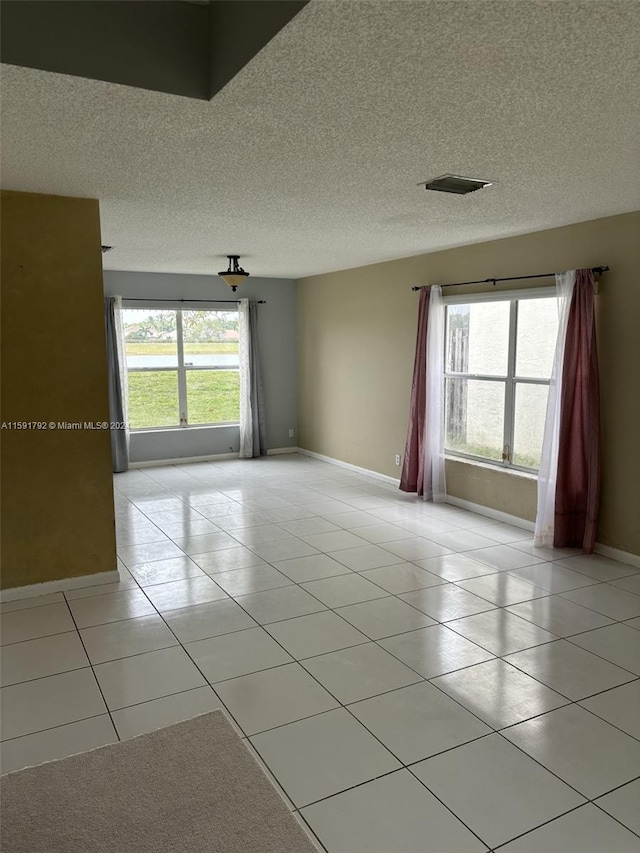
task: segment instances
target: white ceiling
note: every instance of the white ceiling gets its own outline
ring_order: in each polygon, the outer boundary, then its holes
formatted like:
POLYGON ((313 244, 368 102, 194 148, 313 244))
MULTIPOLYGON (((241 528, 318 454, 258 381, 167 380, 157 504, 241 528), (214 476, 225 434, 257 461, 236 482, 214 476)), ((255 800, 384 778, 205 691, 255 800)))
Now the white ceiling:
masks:
POLYGON ((226 266, 225 254, 240 253, 242 265, 255 276, 295 278, 627 212, 640 207, 639 104, 640 3, 635 0, 497 0, 419 0, 313 0, 210 103, 31 69, 3 65, 2 116, 2 186, 8 189, 99 198, 103 242, 116 248, 103 259, 108 269, 212 274, 226 266), (447 172, 496 181, 494 186, 465 197, 427 192, 416 184, 447 172))

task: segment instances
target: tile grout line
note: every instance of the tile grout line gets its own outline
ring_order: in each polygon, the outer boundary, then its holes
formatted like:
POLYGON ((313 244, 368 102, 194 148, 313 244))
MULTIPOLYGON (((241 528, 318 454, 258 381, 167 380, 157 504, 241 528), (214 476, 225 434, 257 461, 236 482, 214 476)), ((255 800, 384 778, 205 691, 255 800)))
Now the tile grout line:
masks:
POLYGON ((105 697, 103 691, 96 674, 79 629, 74 615, 65 596, 66 604, 74 624, 79 639, 81 643, 94 679, 107 712, 114 732, 119 742, 121 739, 110 709, 105 697))
MULTIPOLYGON (((265 625, 272 624, 278 624, 278 622, 274 622, 276 623, 269 623, 259 624, 259 627, 266 631, 265 625)), ((382 586, 381 588, 387 595, 391 595, 394 597, 398 598, 398 596, 394 594, 389 594, 388 590, 384 590, 384 589, 382 586)), ((337 611, 333 608, 328 608, 326 612, 332 612, 334 613, 337 611)), ((216 696, 218 694, 215 694, 215 690, 211 684, 210 684, 206 678, 205 679, 213 691, 216 696)), ((370 641, 375 644, 378 645, 378 641, 376 640, 372 640, 370 637, 369 639, 370 641)), ((446 628, 446 624, 441 622, 436 621, 435 624, 444 625, 446 628)), ((178 640, 178 644, 186 651, 186 649, 184 649, 184 645, 178 640)), ((621 624, 619 623, 625 620, 615 620, 615 624, 621 624)), ((343 703, 339 703, 341 707, 345 707, 345 710, 349 710, 349 708, 341 704, 343 703)), ((379 546, 380 547, 384 547, 379 544, 381 543, 367 543, 370 544, 374 544, 379 546)), ((165 621, 162 613, 159 613, 160 616, 166 624, 166 621, 165 621)), ((424 682, 424 677, 422 676, 418 673, 415 673, 421 678, 424 682)), ((457 701, 455 700, 454 700, 446 694, 445 695, 452 701, 457 701)), ((244 547, 248 547, 243 543, 238 543, 244 547)), ((399 661, 405 666, 407 666, 407 664, 403 662, 405 661, 399 661)), ((294 581, 294 582, 297 586, 301 586, 302 585, 294 581)), ((572 703, 573 704, 577 704, 577 701, 584 701, 582 700, 578 700, 572 703)), ((232 598, 234 597, 233 596, 229 596, 229 598, 232 600, 236 600, 232 598)), ((302 666, 301 662, 296 660, 296 662, 300 664, 302 666)), ((615 689, 615 687, 611 688, 608 688, 608 690, 613 689, 615 689)), ((394 691, 385 691, 385 693, 392 692, 394 691)), ((469 713, 473 713, 471 712, 469 712, 468 709, 464 709, 469 713)), ((380 519, 380 523, 386 523, 381 520, 380 519)), ((549 593, 549 595, 553 595, 556 593, 549 593)), ((385 652, 386 650, 388 654, 393 654, 389 652, 385 649, 385 652)), ((76 625, 76 629, 78 632, 79 634, 79 631, 76 625)), ((289 617, 292 618, 301 618, 299 617, 289 617)), ((280 621, 289 621, 287 620, 277 620, 280 621)), ((430 683, 427 679, 426 682, 426 683, 430 683)), ((169 537, 170 541, 174 541, 169 537)), ((408 602, 404 602, 405 604, 409 604, 408 602)), ((336 613, 336 615, 340 616, 340 614, 336 613)), ((317 657, 317 655, 315 655, 311 657, 317 657)), ((230 534, 234 539, 233 534, 230 534)), ((496 543, 499 544, 506 544, 504 543, 496 543)), ((599 630, 597 629, 589 629, 592 630, 599 630)), ((324 685, 321 685, 325 690, 324 685)), ((142 588, 143 593, 144 592, 144 588, 142 588)), ((192 606, 194 605, 189 605, 186 607, 192 606)), ((178 609, 184 609, 182 608, 175 608, 178 609)), ((504 609, 502 606, 500 609, 504 609)), ((318 611, 320 612, 324 612, 326 611, 318 611)), ((329 654, 331 654, 331 652, 326 653, 329 654)), ((436 686, 437 688, 437 685, 433 685, 431 686, 436 686)), ((367 730, 365 725, 365 728, 368 732, 368 728, 367 730)), ((238 604, 237 600, 235 603, 238 604)), ((228 632, 231 633, 236 633, 234 632, 228 632)), ((583 633, 588 633, 586 632, 580 632, 583 633)), ((540 645, 545 645, 543 644, 537 644, 540 645)), ((603 692, 608 692, 606 691, 600 691, 603 692)), ((383 694, 377 694, 380 695, 385 695, 383 694)), ((465 707, 461 705, 461 707, 462 707, 464 708, 465 707)), ((365 570, 367 569, 363 570, 361 571, 367 571, 365 570)), ((371 581, 371 582, 375 583, 376 582, 371 581)), ((418 610, 418 608, 414 608, 417 610, 418 610)), ((491 654, 494 654, 490 652, 488 652, 491 654)), ((227 531, 222 531, 225 532, 229 532, 227 531)), ((522 581, 525 582, 529 582, 527 581, 522 581)), ((125 621, 123 620, 118 620, 121 621, 125 621)), ((404 633, 408 633, 406 632, 401 632, 404 633)), ((553 641, 548 641, 551 642, 555 642, 553 641)), ((264 670, 259 670, 262 671, 266 671, 264 670)), ((398 689, 402 689, 400 688, 395 688, 398 689)), ((366 701, 364 700, 359 700, 362 701, 366 701)), ((356 546, 354 547, 358 547, 360 546, 356 546)), ((547 562, 549 561, 545 561, 543 562, 547 562)), ((345 605, 343 606, 347 606, 349 605, 345 605)), ((168 611, 166 612, 170 612, 172 611, 168 611)), ((426 615, 428 616, 428 614, 424 614, 426 615)), ((465 618, 467 617, 463 617, 461 618, 465 618)), ((385 638, 381 638, 379 639, 383 639, 385 638)), ((192 659, 190 658, 190 660, 194 660, 192 659)), ((605 659, 603 658, 603 660, 607 660, 605 659)), ((195 661, 193 661, 194 663, 195 665, 195 661)), ((460 670, 456 670, 454 671, 458 671, 460 670)), ((243 676, 239 676, 237 677, 241 677, 243 676)), ((417 683, 421 683, 423 682, 419 682, 417 683)), ((632 682, 628 682, 626 683, 630 683, 632 682)), ((597 695, 599 694, 595 694, 593 695, 597 695)), ((368 697, 366 698, 370 698, 372 697, 368 697)), ((148 701, 152 701, 154 700, 150 700, 148 701)), ((327 713, 329 712, 325 712, 323 713, 327 713)), ((310 716, 314 716, 316 715, 312 715, 310 716)), ((605 795, 601 795, 599 796, 603 796, 605 795)), ((455 817, 459 820, 459 818, 455 817)), ((357 535, 357 532, 356 534, 353 535, 357 535)), ((308 590, 304 590, 307 591, 308 593, 308 590)), ((428 617, 430 618, 432 618, 433 617, 428 617)), ((534 647, 531 648, 535 648, 535 645, 534 647)), ((365 579, 369 580, 366 578, 365 578, 365 579)), ((267 633, 269 633, 268 630, 267 633)), ((286 648, 285 651, 287 651, 286 648)), ((411 667, 408 668, 411 669, 411 667)), ((319 682, 318 682, 319 684, 321 683, 319 682)), ((358 722, 360 722, 359 719, 358 722)), ((361 725, 363 725, 362 722, 361 725)), ((387 749, 386 746, 385 749, 387 749)), ((531 756, 528 757, 531 758, 531 756)), ((352 531, 347 531, 350 532, 352 531)), ((323 552, 326 553, 328 552, 323 552)), ((329 555, 330 557, 330 552, 329 555)), ((189 556, 188 554, 187 557, 189 556)), ((255 593, 258 594, 260 593, 255 593)), ((373 599, 376 600, 378 599, 373 599)), ((359 603, 361 602, 356 602, 359 603)), ((242 605, 237 605, 240 606, 242 605)), ((408 605, 411 606, 413 605, 408 605)), ((583 605, 578 605, 581 606, 583 605)), ((421 612, 423 611, 418 611, 421 612)), ((514 615, 516 614, 511 614, 514 615)), ((108 624, 110 623, 105 623, 108 624)), ((535 623, 530 623, 533 624, 535 623)), ((171 630, 170 627, 169 629, 171 630)), ((469 641, 472 642, 474 641, 469 641)), ((573 644, 576 645, 578 644, 573 644)), ((347 647, 350 648, 352 647, 347 647)), ((497 658, 500 659, 502 658, 497 658)), ((608 662, 611 663, 613 662, 608 662)), ((197 668, 197 663, 196 666, 197 668)), ((433 676, 436 677, 438 676, 433 676)), ((528 676, 531 677, 533 676, 528 676)), ((534 760, 536 759, 531 759, 534 760)), ((405 766, 407 765, 402 765, 405 766)), ((552 771, 547 771, 550 772, 552 771)), ((566 784, 568 783, 563 783, 566 784)), ((628 783, 623 783, 626 784, 628 783)), ((299 536, 298 538, 300 538, 299 536)), ((428 538, 427 536, 426 538, 428 538)), ((303 539, 302 541, 304 541, 303 539)), ((249 550, 251 550, 250 548, 249 550)), ((254 553, 256 553, 255 551, 254 553)), ((395 554, 394 556, 396 556, 395 554)), ((409 560, 408 562, 410 562, 409 560)), ((444 582, 446 582, 445 580, 444 582)), ((282 588, 284 588, 283 586, 282 588)), ((310 594, 312 594, 311 592, 310 594)), ((401 598, 400 600, 402 600, 401 598)), ((245 612, 247 612, 246 610, 245 612)), ((539 625, 538 627, 540 627, 539 625)), ((478 645, 477 643, 476 645, 478 645)), ((496 659, 495 657, 494 659, 496 659)), ((398 660, 400 660, 399 658, 398 660)), ((184 692, 186 692, 185 690, 184 692)), ((328 690, 327 692, 329 692, 328 690)), ((560 693, 559 695, 561 695, 560 693)), ((549 711, 548 713, 550 713, 549 711)), ((285 725, 287 725, 286 723, 285 725)), ((488 736, 487 734, 486 736, 488 736)), ((391 754, 393 754, 392 752, 391 754)), ((541 766, 543 766, 542 764, 541 766)), ((545 769, 547 769, 546 767, 545 769)), ((273 772, 272 770, 271 772, 273 772)), ((393 772, 395 772, 394 770, 393 772)), ((500 846, 502 846, 501 844, 500 846)), ((213 581, 213 578, 212 579, 213 581)), ((455 585, 455 582, 454 583, 455 585)), ((75 623, 75 620, 74 621, 75 623)), ((95 673, 94 674, 95 676, 95 673)), ((106 705, 106 702, 105 703, 106 705)), ((383 745, 384 747, 384 744, 383 745)), ((525 754, 526 756, 526 753, 525 754)), ((275 776, 274 777, 275 779, 275 776)))
MULTIPOLYGON (((309 672, 301 661, 296 660, 297 663, 302 666, 309 675, 316 680, 318 684, 330 694, 338 702, 340 707, 334 709, 329 709, 319 714, 313 714, 303 718, 295 720, 291 722, 282 724, 278 726, 273 727, 270 729, 264 730, 257 733, 251 735, 247 735, 247 736, 251 742, 253 747, 258 753, 265 764, 269 769, 280 786, 281 786, 286 793, 286 789, 285 789, 272 768, 269 765, 264 757, 260 752, 260 751, 256 745, 253 741, 252 738, 265 733, 268 731, 273 731, 280 728, 284 728, 289 725, 293 725, 296 723, 306 719, 311 719, 316 716, 321 716, 319 715, 330 713, 331 711, 340 710, 341 707, 348 712, 349 712, 353 719, 358 723, 364 727, 364 728, 380 745, 384 749, 397 760, 399 760, 402 766, 401 768, 397 768, 393 771, 389 771, 389 773, 383 774, 379 777, 375 778, 381 778, 384 776, 392 774, 390 773, 398 772, 398 769, 408 769, 411 773, 410 766, 401 761, 375 734, 376 733, 371 732, 369 728, 360 720, 356 717, 348 706, 344 704, 335 696, 329 691, 327 687, 320 682, 318 680, 313 674, 309 672)), ((566 785, 571 788, 573 787, 567 783, 550 770, 543 765, 534 758, 530 756, 516 745, 515 744, 511 744, 512 746, 516 746, 516 748, 531 760, 533 761, 545 770, 558 778, 560 782, 566 785)), ((430 791, 443 806, 448 809, 455 818, 459 821, 471 832, 484 843, 480 837, 468 827, 466 825, 462 819, 457 815, 431 791, 430 791)), ((344 793, 348 790, 352 790, 352 788, 356 787, 360 787, 368 782, 375 781, 375 779, 371 779, 352 787, 336 793, 320 800, 318 802, 322 801, 322 800, 331 798, 333 796, 337 796, 340 794, 344 793)), ((394 688, 393 690, 385 691, 379 694, 375 694, 374 696, 366 697, 361 700, 355 700, 355 702, 349 704, 354 704, 358 701, 365 701, 368 699, 375 698, 382 695, 387 695, 394 692, 398 689, 404 689, 402 688, 394 688)), ((423 681, 414 682, 413 684, 427 683, 431 683, 426 679, 418 673, 416 673, 423 681)), ((568 699, 567 704, 559 707, 566 707, 571 704, 577 704, 568 699)), ((470 711, 462 705, 460 705, 463 709, 470 713, 474 716, 477 716, 470 711)), ((445 696, 453 701, 457 701, 442 691, 441 690, 445 696)), ((495 730, 491 733, 500 735, 501 734, 500 730, 495 730)), ((485 735, 479 737, 481 738, 473 739, 475 740, 490 736, 489 733, 485 735)), ((543 713, 551 713, 552 710, 559 710, 556 708, 543 713)), ((428 787, 419 779, 417 781, 424 785, 424 787, 428 787)), ((335 612, 334 608, 329 608, 330 612, 335 612)), ((512 743, 507 739, 503 737, 503 738, 507 743, 512 743)), ((428 759, 420 759, 425 761, 434 756, 428 756, 428 759)), ((576 791, 579 796, 584 796, 580 792, 576 791)), ((286 648, 282 647, 285 652, 289 653, 286 648)), ((371 641, 376 645, 378 645, 376 641, 371 641)), ((487 725, 486 721, 480 720, 482 722, 487 725)), ((309 807, 307 806, 312 804, 307 804, 304 808, 309 807)), ((414 686, 410 684, 404 686, 414 686)), ((245 676, 236 676, 239 678, 245 676)), ((433 686, 437 688, 437 685, 431 685, 433 686)), ((490 725, 489 728, 494 729, 490 725)), ((264 625, 259 626, 264 628, 264 625)), ((330 652, 326 654, 333 654, 330 652)), ((405 662, 399 661, 403 664, 405 662)), ((419 763, 419 761, 412 763, 419 763)), ((496 659, 502 659, 500 658, 493 658, 496 659)), ((269 624, 275 624, 274 622, 269 624)), ((541 716, 540 714, 535 716, 541 716)), ((518 722, 524 722, 523 720, 518 722)), ((467 742, 473 742, 472 740, 467 742)), ((416 778, 414 774, 411 774, 416 778)), ((297 617, 291 617, 294 618, 299 618, 297 617)), ((443 624, 441 623, 435 623, 438 624, 443 624)), ((534 719, 535 717, 529 718, 534 719)), ((373 600, 378 600, 377 598, 373 600)), ((313 657, 318 657, 317 655, 313 657)), ((260 671, 265 671, 264 669, 260 671)), ((411 667, 408 668, 411 669, 411 667)))
MULTIPOLYGON (((539 762, 531 756, 530 756, 525 752, 518 747, 515 748, 517 748, 526 756, 531 760, 535 761, 538 765, 548 772, 552 773, 552 775, 556 776, 562 784, 568 785, 568 787, 572 788, 572 786, 567 783, 559 777, 557 777, 555 773, 554 773, 539 762)), ((357 722, 364 726, 365 730, 369 732, 380 744, 380 745, 392 755, 394 755, 394 753, 390 750, 378 739, 376 735, 367 728, 365 724, 352 714, 352 715, 356 721, 357 722)), ((454 816, 458 820, 466 826, 463 821, 461 821, 460 817, 457 815, 450 809, 443 803, 443 804, 454 816)), ((578 704, 568 699, 567 705, 561 706, 559 707, 566 707, 570 704, 578 704)), ((349 707, 344 705, 345 704, 340 703, 341 707, 350 712, 350 711, 349 707)), ((393 691, 385 691, 385 693, 375 695, 385 695, 395 691, 391 690, 393 691)), ((403 763, 405 762, 401 762, 401 763, 405 769, 409 769, 408 766, 403 763)), ((285 726, 291 724, 283 724, 283 726, 273 727, 276 728, 281 728, 285 726)), ((496 730, 495 729, 493 733, 500 734, 500 731, 496 730)), ((252 743, 255 749, 259 752, 259 751, 255 745, 252 740, 252 743)), ((448 697, 447 698, 451 699, 453 697, 449 697, 447 693, 443 694, 448 697)), ((317 715, 311 715, 310 717, 304 718, 307 719, 312 718, 312 717, 317 715)), ((550 709, 550 711, 544 713, 549 713, 553 710, 557 710, 558 709, 550 709)), ((512 743, 505 738, 502 738, 508 742, 506 743, 512 743)), ((302 662, 300 661, 296 661, 301 665, 303 666, 302 662)), ((577 791, 575 792, 579 794, 579 796, 584 796, 577 791)), ((333 612, 335 612, 336 611, 332 608, 329 609, 333 612)), ((371 642, 374 642, 377 646, 377 642, 375 640, 371 642)), ((278 779, 277 778, 277 777, 274 772, 274 778, 278 779)), ((320 686, 325 687, 321 683, 320 681, 320 686)), ((374 697, 366 697, 367 699, 370 698, 376 698, 374 697)), ((477 836, 475 837, 481 838, 475 834, 477 833, 472 833, 477 836)), ((313 673, 309 673, 312 677, 313 677, 313 673)), ((263 756, 261 756, 263 761, 265 760, 263 756)), ((299 721, 294 721, 293 725, 294 724, 299 721)), ((338 701, 337 697, 333 697, 338 701)), ((268 731, 272 731, 275 729, 271 729, 268 731)), ((512 746, 516 746, 515 744, 511 744, 512 746)), ((269 766, 266 761, 265 762, 266 765, 269 766)), ((421 780, 417 780, 423 784, 421 780)), ((342 791, 338 793, 344 793, 344 791, 342 791)), ((501 661, 501 658, 493 658, 496 659, 500 659, 501 661)), ((465 710, 469 711, 470 710, 465 708, 465 710)), ((360 785, 356 786, 353 787, 360 787, 360 785)), ((421 676, 420 677, 424 679, 424 678, 425 677, 421 676)), ((366 701, 366 699, 362 700, 360 701, 366 701)), ((488 726, 492 729, 494 727, 488 726)), ((331 796, 337 796, 337 794, 333 795, 331 796)), ((325 713, 329 713, 328 710, 327 712, 323 712, 325 713)), ((273 769, 272 771, 270 767, 270 769, 273 774, 273 769)), ((385 775, 391 775, 389 774, 382 774, 385 775)), ((363 784, 367 784, 366 782, 364 783, 360 783, 363 784)), ((501 606, 499 609, 503 609, 501 606)), ((331 652, 327 653, 331 655, 331 652)), ((307 671, 305 666, 305 670, 308 672, 308 669, 307 671)), ((431 683, 428 681, 427 679, 427 683, 431 683)), ((431 686, 436 686, 437 688, 437 685, 433 685, 431 686)), ((264 732, 260 732, 261 735, 264 732)), ((255 735, 250 736, 253 737, 257 735, 255 735)), ((397 760, 397 756, 393 756, 396 758, 397 760)), ((395 688, 398 689, 403 689, 401 688, 395 688)), ((396 771, 390 771, 393 772, 398 772, 396 771)), ((375 781, 373 780, 367 780, 370 781, 375 781)), ((405 662, 401 661, 399 661, 403 663, 405 662)), ((419 675, 421 674, 417 673, 415 673, 419 675)), ((439 624, 443 624, 441 623, 436 623, 439 624)), ((565 698, 569 698, 567 697, 562 697, 565 698)), ((352 790, 350 789, 345 789, 348 790, 352 790)), ((555 641, 551 641, 549 642, 553 642, 555 641)), ((421 682, 417 682, 418 684, 421 682)), ((334 709, 332 710, 336 710, 338 709, 334 709)), ((483 721, 481 720, 481 722, 485 722, 483 721)), ((525 721, 521 721, 519 722, 523 722, 525 721)), ((327 799, 329 798, 325 798, 323 799, 327 799)), ((546 685, 542 685, 545 686, 546 688, 546 685)), ((464 709, 464 706, 460 706, 463 707, 464 709)), ((435 797, 438 799, 440 798, 435 797)), ((503 661, 503 662, 507 663, 504 661, 503 661)), ((327 689, 326 686, 325 689, 327 689)), ((414 778, 416 778, 415 775, 414 778)), ((469 829, 469 827, 466 828, 469 829)), ((376 600, 378 599, 373 599, 376 600)), ((424 614, 427 615, 429 614, 424 614)), ((510 614, 513 615, 515 614, 510 614)), ((560 695, 562 694, 557 694, 560 695)), ((350 703, 353 704, 355 703, 350 703)), ((469 712, 472 713, 474 712, 469 712)), ((538 716, 540 715, 535 715, 538 716)), ((484 735, 487 736, 489 735, 484 735)), ((431 757, 433 756, 428 756, 431 757)), ((413 762, 416 763, 418 762, 413 762)), ((486 842, 481 842, 484 843, 486 842)))
POLYGON ((625 824, 618 818, 604 809, 596 800, 613 793, 628 784, 639 781, 640 777, 635 777, 637 778, 616 788, 600 796, 600 797, 590 801, 590 804, 596 807, 609 817, 615 821, 621 826, 628 831, 640 838, 640 833, 625 824))
MULTIPOLYGON (((617 688, 626 684, 633 683, 633 681, 637 680, 638 676, 635 676, 627 682, 625 682, 619 685, 614 685, 614 686, 603 691, 599 691, 595 693, 581 698, 577 700, 573 700, 566 696, 560 693, 542 682, 538 679, 515 666, 515 665, 508 661, 504 661, 503 657, 496 655, 488 650, 485 651, 490 654, 494 655, 490 661, 486 661, 483 663, 489 663, 493 660, 499 660, 512 666, 516 669, 521 672, 526 676, 536 681, 546 688, 551 690, 556 693, 563 698, 567 699, 567 704, 576 704, 589 698, 593 698, 593 697, 617 688)), ((373 643, 386 652, 392 656, 397 660, 404 666, 415 672, 418 677, 424 681, 431 684, 439 689, 440 689, 438 685, 432 684, 432 680, 440 677, 458 672, 462 670, 470 668, 474 666, 480 665, 482 662, 475 664, 470 664, 456 669, 446 673, 442 673, 436 676, 432 676, 431 678, 427 678, 404 661, 400 658, 399 658, 391 652, 383 647, 379 645, 379 641, 369 638, 369 642, 373 643)), ((229 678, 215 683, 223 683, 240 678, 244 677, 247 675, 257 674, 259 672, 263 672, 283 666, 288 665, 292 662, 296 662, 300 664, 305 670, 307 672, 312 675, 304 666, 301 660, 293 658, 293 661, 284 664, 280 664, 274 667, 266 667, 265 669, 257 670, 237 676, 233 676, 229 678)), ((126 655, 120 658, 115 658, 108 661, 101 661, 100 664, 96 664, 90 663, 91 666, 112 662, 116 660, 124 660, 130 658, 137 657, 144 654, 152 653, 155 651, 160 651, 167 648, 173 648, 177 646, 173 645, 171 646, 165 647, 158 649, 154 649, 143 652, 136 653, 135 655, 126 655)), ((190 659, 197 667, 196 663, 191 656, 183 643, 177 637, 171 629, 170 625, 165 621, 161 612, 157 611, 155 615, 159 615, 162 619, 164 623, 176 640, 176 644, 182 647, 183 649, 188 655, 190 659)), ((342 651, 348 648, 354 648, 360 645, 364 645, 369 643, 358 643, 351 646, 344 647, 344 648, 320 654, 321 655, 312 655, 307 658, 301 659, 304 660, 308 660, 315 657, 321 657, 327 654, 332 654, 339 651, 342 651)), ((385 695, 392 692, 396 689, 403 689, 401 688, 395 688, 391 690, 386 690, 378 694, 368 697, 364 697, 363 699, 357 700, 348 704, 353 704, 359 701, 364 701, 370 698, 375 698, 376 696, 380 696, 385 695)), ((312 614, 305 614, 301 617, 291 617, 284 620, 279 620, 275 622, 269 623, 259 624, 256 626, 264 629, 262 630, 266 630, 265 625, 274 624, 278 624, 283 621, 291 621, 292 619, 301 618, 305 615, 314 615, 312 614)), ((255 628, 246 628, 244 629, 240 629, 237 631, 226 632, 226 634, 216 635, 217 636, 225 636, 232 633, 240 633, 244 630, 255 630, 255 628)), ((101 627, 102 625, 115 624, 113 620, 112 622, 100 623, 95 626, 88 626, 87 629, 94 627, 101 627)), ((51 676, 41 676, 36 679, 28 679, 24 682, 17 682, 20 683, 27 683, 34 680, 39 680, 42 678, 49 677, 51 676)), ((327 610, 317 612, 332 612, 342 618, 333 608, 327 608, 327 610)), ((435 627, 438 625, 443 627, 447 627, 447 624, 435 622, 433 626, 426 626, 429 627, 435 627)), ((200 670, 199 670, 207 682, 207 684, 213 688, 215 693, 213 685, 200 670)), ((444 691, 440 691, 450 699, 453 701, 457 701, 452 697, 444 691)), ((407 633, 412 633, 415 631, 410 631, 408 632, 403 632, 397 635, 391 635, 394 636, 401 636, 407 633)), ((532 719, 538 716, 541 716, 547 713, 550 713, 550 711, 543 712, 543 713, 527 719, 532 719)), ((550 643, 544 643, 528 648, 536 648, 540 645, 546 645, 550 643)), ((139 704, 144 704, 142 703, 134 703, 134 705, 124 707, 134 707, 139 704)), ((281 646, 286 653, 291 654, 285 647, 281 646)), ((618 729, 624 734, 627 734, 628 736, 633 737, 633 735, 630 735, 622 730, 618 729)), ((604 721, 615 728, 619 728, 605 720, 604 721)), ((131 618, 145 618, 145 615, 135 617, 131 618)), ((130 621, 130 619, 125 619, 123 620, 116 620, 119 621, 130 621)), ((319 682, 318 683, 326 690, 327 688, 319 682)), ((65 670, 68 671, 76 671, 81 668, 77 668, 74 670, 65 670)), ((215 637, 209 638, 201 638, 204 639, 215 639, 215 637)), ((74 618, 74 625, 75 623, 75 618, 72 613, 72 618, 74 618)), ((146 614, 147 617, 155 614, 146 614)), ((84 648, 84 643, 80 634, 80 638, 83 643, 84 648)), ((203 602, 206 603, 216 603, 215 601, 213 602, 203 602)), ((76 628, 76 630, 79 635, 79 629, 76 628)), ((188 608, 176 608, 179 609, 190 609, 188 608)), ((54 675, 59 674, 64 674, 62 673, 54 673, 54 675)), ((468 708, 464 709, 471 713, 468 708)), ((59 632, 62 633, 72 633, 70 632, 59 632)), ((183 692, 187 692, 185 691, 178 691, 178 693, 183 692)), ((234 600, 231 596, 229 600, 234 600)), ((228 599, 222 599, 218 601, 227 600, 228 599)), ((385 637, 379 639, 389 639, 385 637)), ((342 707, 346 707, 341 703, 340 703, 342 707)), ((166 694, 169 695, 177 695, 175 694, 166 694)), ((396 597, 391 595, 388 597, 396 597)), ((152 602, 150 602, 152 606, 154 606, 152 602)), ((606 661, 607 663, 611 663, 610 661, 606 661)), ((338 701, 337 697, 333 697, 338 701)), ((597 717, 599 715, 592 714, 597 717)), ((424 630, 422 629, 414 629, 417 630, 424 630)), ((600 630, 598 629, 590 629, 593 630, 600 630)), ((246 610, 245 612, 250 616, 246 610)), ((556 642, 555 640, 549 642, 556 642)), ((473 644, 478 645, 477 642, 473 644)), ((481 645, 477 647, 482 648, 481 645)), ((464 708, 466 706, 460 705, 464 708)), ((366 602, 359 602, 362 603, 368 603, 366 602)), ((168 612, 174 612, 172 611, 165 611, 168 612)), ((24 642, 30 642, 28 641, 21 641, 24 642)), ((151 700, 144 700, 147 701, 153 701, 151 700)), ((197 606, 196 604, 191 606, 197 606)), ((273 636, 270 633, 269 636, 273 636)), ((197 640, 192 642, 198 642, 197 640)), ((7 686, 13 686, 12 684, 7 686)), ((157 698, 163 698, 162 696, 157 698)), ((555 708, 550 710, 556 710, 555 708)), ((588 710, 587 708, 582 710, 588 710)), ((518 722, 524 722, 524 720, 518 722)), ((511 725, 517 725, 517 723, 511 725)), ((381 600, 379 599, 373 599, 376 600, 381 600)), ((57 636, 55 635, 49 635, 52 636, 57 636)), ((511 726, 505 727, 510 728, 511 726)), ((509 654, 514 654, 510 652, 509 654)), ((276 639, 272 637, 272 639, 276 639)))
MULTIPOLYGON (((174 637, 178 645, 187 656, 190 662, 197 670, 222 706, 233 721, 240 731, 244 731, 235 717, 228 708, 216 691, 213 685, 209 681, 196 662, 189 653, 183 644, 173 631, 171 627, 166 621, 161 613, 155 610, 167 628, 174 637)), ((166 698, 163 696, 146 701, 154 701, 159 698, 166 698)), ((179 691, 179 693, 189 692, 187 691, 179 691)), ((168 695, 179 695, 177 693, 168 695)), ((153 602, 150 602, 154 608, 153 602)), ((135 707, 133 706, 124 706, 127 707, 135 707)), ((197 688, 189 688, 192 689, 199 689, 197 688)))
POLYGON ((505 846, 538 830, 574 812, 591 804, 589 800, 560 814, 555 816, 532 828, 506 841, 502 842, 493 848, 494 853, 501 850, 505 846))

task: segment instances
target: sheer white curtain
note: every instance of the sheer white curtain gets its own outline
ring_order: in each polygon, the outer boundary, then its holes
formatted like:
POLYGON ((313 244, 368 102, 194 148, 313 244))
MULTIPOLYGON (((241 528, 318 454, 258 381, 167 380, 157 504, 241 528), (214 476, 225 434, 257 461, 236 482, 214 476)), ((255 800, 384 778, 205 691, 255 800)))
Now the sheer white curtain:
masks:
POLYGON ((575 269, 556 275, 556 291, 559 321, 558 334, 550 383, 538 479, 537 513, 534 536, 534 546, 553 546, 554 538, 554 523, 559 444, 563 364, 569 312, 575 281, 575 269))
POLYGON ((251 458, 267 454, 267 446, 266 420, 261 368, 258 328, 258 306, 256 302, 241 298, 239 306, 239 356, 240 378, 240 458, 251 458))
POLYGON ((250 352, 249 315, 249 300, 245 298, 239 300, 239 362, 240 384, 240 447, 239 454, 240 458, 253 458, 253 420, 251 398, 251 375, 250 352))
POLYGON ((430 298, 426 348, 427 352, 425 424, 424 437, 424 500, 432 500, 436 502, 446 502, 445 460, 444 455, 444 398, 445 394, 444 373, 444 346, 445 312, 440 286, 432 286, 430 298))

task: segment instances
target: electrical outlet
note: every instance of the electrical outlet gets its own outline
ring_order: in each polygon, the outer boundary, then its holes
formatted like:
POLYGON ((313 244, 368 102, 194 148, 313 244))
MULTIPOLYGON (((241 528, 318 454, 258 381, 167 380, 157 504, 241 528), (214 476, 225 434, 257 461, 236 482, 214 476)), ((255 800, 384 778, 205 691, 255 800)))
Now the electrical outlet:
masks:
POLYGON ((289 429, 289 437, 292 438, 295 436, 295 430, 293 429, 289 429))
POLYGON ((396 466, 400 466, 401 462, 401 458, 400 454, 396 454, 395 459, 395 464, 396 466))

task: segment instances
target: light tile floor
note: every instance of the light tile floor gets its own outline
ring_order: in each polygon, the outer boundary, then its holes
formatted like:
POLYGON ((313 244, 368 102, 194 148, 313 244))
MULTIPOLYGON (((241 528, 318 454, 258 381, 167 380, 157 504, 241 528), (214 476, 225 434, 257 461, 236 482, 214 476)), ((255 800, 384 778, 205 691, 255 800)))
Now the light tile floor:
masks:
POLYGON ((125 739, 221 707, 276 783, 320 850, 336 853, 458 853, 500 850, 506 853, 620 853, 640 850, 640 569, 602 557, 533 546, 529 532, 450 506, 425 503, 379 480, 294 454, 283 457, 138 469, 114 477, 121 581, 2 604, 2 773, 125 739))

